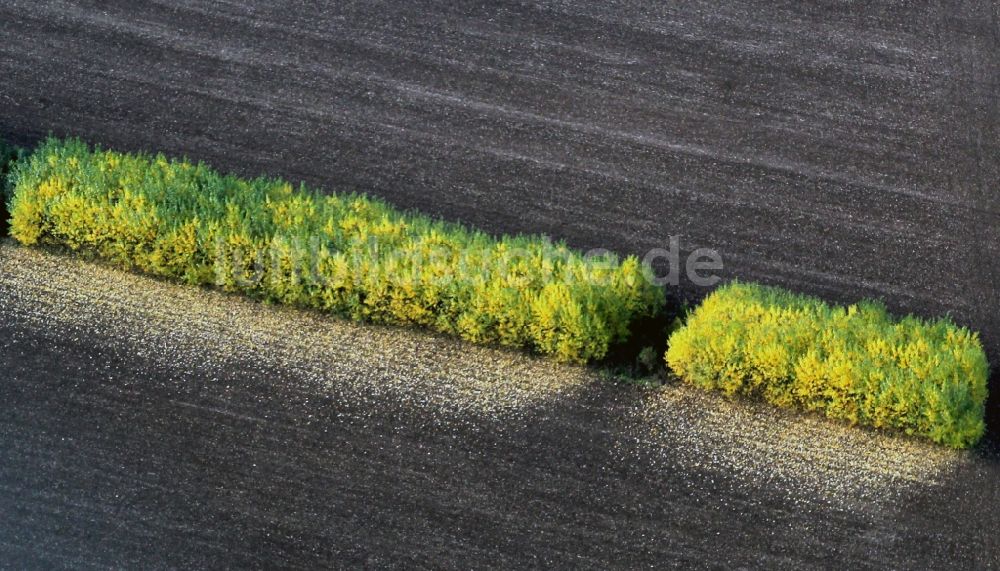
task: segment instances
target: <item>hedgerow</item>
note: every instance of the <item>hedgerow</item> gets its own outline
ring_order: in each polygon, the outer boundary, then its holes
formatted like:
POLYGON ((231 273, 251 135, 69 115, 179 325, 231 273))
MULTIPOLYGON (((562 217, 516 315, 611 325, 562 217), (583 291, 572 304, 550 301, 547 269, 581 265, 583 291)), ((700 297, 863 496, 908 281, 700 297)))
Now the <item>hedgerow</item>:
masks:
POLYGON ((120 265, 161 276, 243 292, 270 301, 313 307, 370 322, 421 325, 475 342, 529 348, 564 361, 580 363, 603 358, 612 344, 627 339, 632 319, 655 314, 663 304, 663 290, 653 285, 635 256, 620 260, 610 253, 586 256, 539 236, 493 237, 455 225, 396 210, 380 201, 355 194, 325 195, 275 179, 244 179, 220 174, 204 165, 143 154, 126 154, 90 147, 81 141, 50 138, 26 159, 18 162, 12 174, 11 235, 25 245, 48 244, 89 252, 120 265))
MULTIPOLYGON (((564 361, 581 363, 603 358, 611 345, 626 340, 635 319, 657 316, 664 303, 663 293, 634 256, 621 260, 608 252, 588 257, 540 236, 495 237, 416 214, 401 212, 380 201, 356 194, 323 194, 273 178, 243 179, 219 173, 204 165, 143 154, 125 154, 90 147, 78 140, 49 139, 31 154, 0 145, 0 188, 6 188, 12 236, 25 245, 49 244, 95 255, 125 267, 194 284, 211 285, 270 301, 315 308, 370 322, 420 325, 476 342, 528 348, 564 361)), ((957 448, 972 446, 983 435, 988 365, 978 335, 945 319, 893 318, 880 303, 866 302, 841 308, 814 298, 754 284, 732 283, 713 292, 670 337, 665 359, 669 368, 687 383, 736 395, 756 396, 780 406, 816 411, 851 423, 897 429, 957 448)))
POLYGON ((830 305, 818 299, 760 285, 733 283, 712 292, 670 338, 665 361, 681 379, 699 387, 721 390, 729 394, 757 396, 777 405, 818 411, 829 417, 857 424, 898 429, 959 449, 973 445, 984 433, 984 411, 987 394, 988 363, 977 334, 944 319, 928 321, 911 316, 895 320, 880 303, 865 302, 845 307, 830 305))

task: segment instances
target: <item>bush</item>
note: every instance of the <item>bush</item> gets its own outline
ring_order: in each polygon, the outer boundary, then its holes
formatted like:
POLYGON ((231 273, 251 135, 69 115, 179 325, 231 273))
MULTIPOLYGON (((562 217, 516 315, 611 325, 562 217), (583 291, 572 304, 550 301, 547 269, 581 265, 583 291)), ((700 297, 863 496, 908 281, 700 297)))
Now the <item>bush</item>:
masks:
POLYGON ((5 205, 9 197, 7 178, 14 161, 23 156, 23 149, 6 144, 3 140, 0 140, 0 201, 5 205))
POLYGON ((49 139, 12 172, 11 234, 24 245, 49 244, 92 253, 123 266, 196 284, 211 284, 272 301, 322 309, 358 319, 381 323, 422 325, 475 342, 530 348, 563 361, 582 362, 603 358, 611 344, 626 340, 632 319, 653 314, 663 305, 663 291, 648 280, 647 271, 634 256, 621 261, 610 254, 585 256, 539 236, 493 237, 458 226, 395 210, 384 203, 358 195, 324 195, 274 179, 247 180, 219 174, 204 165, 147 155, 125 154, 91 148, 80 141, 49 139))
POLYGON ((818 299, 758 285, 732 283, 713 292, 690 316, 685 325, 670 337, 666 358, 668 366, 685 381, 704 388, 721 390, 731 395, 755 395, 777 405, 822 412, 829 417, 857 424, 899 429, 958 449, 976 444, 984 431, 984 411, 987 392, 988 365, 978 335, 945 319, 926 321, 911 316, 898 320, 889 315, 882 304, 866 302, 844 307, 830 306, 818 299))

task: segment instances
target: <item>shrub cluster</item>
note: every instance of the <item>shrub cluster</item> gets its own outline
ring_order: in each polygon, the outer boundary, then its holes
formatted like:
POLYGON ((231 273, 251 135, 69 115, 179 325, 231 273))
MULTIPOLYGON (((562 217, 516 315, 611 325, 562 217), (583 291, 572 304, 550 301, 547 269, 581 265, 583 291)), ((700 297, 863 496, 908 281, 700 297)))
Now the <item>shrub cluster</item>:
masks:
POLYGON ((529 348, 571 363, 602 359, 610 345, 627 339, 632 319, 655 314, 663 305, 663 292, 648 279, 647 271, 634 256, 621 261, 612 254, 584 255, 539 236, 495 237, 392 208, 380 201, 354 194, 324 195, 274 179, 247 180, 218 173, 204 165, 140 154, 125 154, 89 147, 80 141, 49 139, 25 160, 19 161, 12 174, 11 235, 25 245, 44 243, 91 253, 120 265, 196 284, 209 284, 272 301, 316 308, 371 322, 422 325, 475 342, 529 348))
MULTIPOLYGON (((612 344, 625 341, 636 318, 656 317, 664 304, 663 292, 635 257, 620 260, 608 252, 584 255, 539 236, 495 237, 397 209, 358 194, 324 195, 274 179, 247 180, 220 174, 204 165, 141 154, 125 154, 89 147, 80 141, 49 139, 30 155, 0 144, 0 185, 8 202, 11 235, 25 245, 51 244, 94 255, 125 267, 194 284, 212 285, 271 301, 315 308, 370 322, 426 326, 474 342, 528 348, 564 361, 581 363, 603 358, 612 344)), ((735 282, 714 291, 670 337, 665 359, 670 369, 688 383, 734 395, 756 396, 777 405, 814 411, 852 423, 897 429, 955 447, 970 447, 983 435, 988 365, 978 335, 945 319, 893 318, 880 303, 867 302, 841 307, 779 289, 735 282)))
POLYGON ((832 306, 818 299, 760 285, 733 283, 714 291, 689 317, 685 325, 670 336, 666 359, 668 366, 685 381, 701 387, 762 398, 777 405, 822 412, 829 417, 858 424, 899 429, 907 433, 925 436, 939 443, 959 448, 973 445, 983 434, 988 366, 978 335, 945 319, 927 321, 912 317, 895 320, 880 303, 867 302, 845 307, 832 306))

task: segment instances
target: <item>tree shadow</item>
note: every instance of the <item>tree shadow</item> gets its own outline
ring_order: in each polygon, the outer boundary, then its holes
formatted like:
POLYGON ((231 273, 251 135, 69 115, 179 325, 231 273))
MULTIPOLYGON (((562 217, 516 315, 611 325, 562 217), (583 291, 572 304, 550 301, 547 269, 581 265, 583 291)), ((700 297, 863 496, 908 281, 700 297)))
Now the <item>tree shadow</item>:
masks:
POLYGON ((1000 456, 996 453, 1000 451, 1000 389, 1000 373, 994 370, 991 374, 988 384, 989 391, 986 404, 986 413, 985 417, 986 425, 986 431, 981 446, 992 453, 985 455, 994 462, 1000 462, 1000 456))

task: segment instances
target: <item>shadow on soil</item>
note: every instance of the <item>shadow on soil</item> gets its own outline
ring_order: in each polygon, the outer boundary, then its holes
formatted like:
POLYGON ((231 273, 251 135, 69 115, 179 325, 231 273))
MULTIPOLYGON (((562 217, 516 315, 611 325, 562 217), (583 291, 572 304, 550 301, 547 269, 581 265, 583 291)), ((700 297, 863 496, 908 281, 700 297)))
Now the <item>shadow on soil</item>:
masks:
POLYGON ((983 440, 983 446, 992 452, 989 456, 995 461, 1000 461, 1000 457, 997 456, 996 452, 1000 452, 1000 374, 994 369, 988 383, 989 391, 986 406, 986 433, 983 440))
POLYGON ((335 558, 342 562, 386 566, 428 560, 457 567, 525 567, 540 559, 559 566, 603 568, 625 560, 633 566, 656 565, 667 558, 694 566, 709 551, 722 566, 745 567, 790 556, 809 567, 835 558, 859 567, 876 555, 892 566, 915 560, 938 566, 977 567, 988 550, 981 526, 992 519, 991 505, 967 494, 988 482, 992 469, 977 463, 947 482, 943 493, 929 494, 917 487, 896 504, 900 511, 879 520, 862 507, 856 512, 832 512, 821 500, 793 505, 784 490, 679 462, 669 447, 643 455, 623 428, 644 392, 595 382, 567 397, 543 401, 510 418, 489 415, 451 418, 382 393, 366 399, 333 385, 322 390, 287 370, 263 366, 251 356, 233 359, 222 370, 176 367, 148 361, 95 335, 76 341, 37 339, 38 356, 10 355, 19 372, 19 382, 0 385, 0 398, 15 435, 0 447, 12 459, 0 479, 13 493, 0 494, 0 508, 11 508, 9 545, 48 545, 53 560, 76 560, 83 554, 95 563, 135 559, 178 565, 219 558, 245 565, 264 562, 308 566, 335 558), (45 501, 69 506, 62 510, 42 509, 34 492, 40 489, 59 490, 45 501), (26 535, 18 525, 25 514, 34 514, 37 530, 26 535), (144 379, 125 391, 113 371, 144 379), (971 519, 948 506, 958 496, 973 510, 971 519), (95 381, 83 390, 70 381, 82 375, 95 381), (66 470, 53 469, 46 460, 58 453, 66 470), (919 541, 947 529, 943 542, 919 541), (151 546, 142 533, 155 533, 161 539, 151 546), (86 525, 94 535, 68 532, 86 525), (129 498, 128 510, 117 509, 122 497, 129 498), (106 549, 92 549, 97 536, 106 549), (211 533, 211 542, 193 540, 211 533), (773 527, 790 530, 776 536, 773 527), (40 423, 52 432, 34 430, 40 423))
MULTIPOLYGON (((639 383, 646 383, 653 379, 666 379, 664 355, 668 337, 684 313, 685 307, 697 300, 699 296, 689 299, 669 298, 664 311, 659 314, 633 322, 631 336, 626 341, 611 347, 606 357, 595 366, 629 378, 639 383)), ((0 239, 9 235, 9 217, 5 189, 8 161, 13 158, 15 148, 30 149, 45 136, 40 133, 19 132, 15 133, 0 128, 0 203, 0 239)), ((989 394, 986 406, 986 433, 981 446, 985 458, 993 462, 1000 462, 1000 372, 994 370, 989 381, 989 394)), ((987 338, 986 343, 988 348, 994 346, 987 338)))
POLYGON ((666 342, 676 315, 663 313, 652 317, 643 318, 632 323, 632 333, 626 341, 610 347, 607 355, 597 366, 615 371, 633 377, 644 377, 663 369, 666 342))
POLYGON ((630 325, 631 334, 626 341, 611 346, 606 357, 594 365, 637 380, 653 377, 664 378, 666 374, 665 353, 669 336, 682 322, 689 306, 687 301, 668 297, 665 308, 655 315, 634 320, 630 325))

